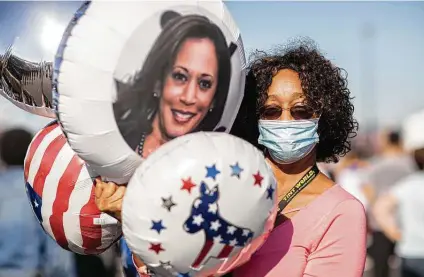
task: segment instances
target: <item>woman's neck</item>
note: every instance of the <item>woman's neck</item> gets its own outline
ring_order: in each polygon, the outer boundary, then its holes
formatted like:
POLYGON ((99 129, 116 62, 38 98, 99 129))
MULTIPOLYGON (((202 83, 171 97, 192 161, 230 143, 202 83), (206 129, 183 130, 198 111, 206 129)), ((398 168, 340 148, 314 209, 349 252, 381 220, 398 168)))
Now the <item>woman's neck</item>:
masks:
POLYGON ((154 151, 169 140, 165 138, 163 136, 159 126, 159 119, 156 115, 152 123, 152 132, 146 136, 144 143, 142 147, 142 155, 145 159, 146 158, 154 151))
POLYGON ((279 164, 275 162, 270 158, 273 167, 275 168, 274 171, 275 176, 278 181, 278 186, 280 191, 285 192, 291 188, 297 182, 316 164, 316 152, 312 151, 308 156, 297 162, 290 164, 279 164))
POLYGON ((160 129, 159 117, 160 116, 156 115, 152 123, 152 132, 148 135, 151 136, 156 140, 159 145, 159 146, 169 141, 169 140, 164 137, 160 129))

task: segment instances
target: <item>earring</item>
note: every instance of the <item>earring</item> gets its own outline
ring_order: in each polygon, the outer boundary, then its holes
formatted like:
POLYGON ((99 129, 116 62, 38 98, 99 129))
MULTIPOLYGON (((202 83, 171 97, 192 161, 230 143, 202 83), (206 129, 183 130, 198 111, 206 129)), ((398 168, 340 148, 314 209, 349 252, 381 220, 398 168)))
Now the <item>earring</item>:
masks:
POLYGON ((160 98, 161 94, 161 86, 159 82, 157 82, 154 87, 153 91, 154 92, 153 95, 155 98, 160 98))
POLYGON ((212 112, 213 110, 213 108, 211 108, 210 107, 209 112, 212 112))

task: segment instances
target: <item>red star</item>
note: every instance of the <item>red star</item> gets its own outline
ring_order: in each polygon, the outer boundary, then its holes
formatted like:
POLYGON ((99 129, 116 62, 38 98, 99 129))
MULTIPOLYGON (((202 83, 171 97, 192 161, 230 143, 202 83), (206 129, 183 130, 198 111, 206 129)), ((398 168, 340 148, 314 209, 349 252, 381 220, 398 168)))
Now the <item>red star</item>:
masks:
POLYGON ((161 251, 165 251, 166 250, 162 248, 161 243, 155 244, 156 243, 151 243, 151 245, 149 249, 150 250, 151 250, 155 252, 157 253, 155 254, 159 254, 161 251))
POLYGON ((263 178, 260 174, 259 170, 256 174, 253 174, 253 176, 255 180, 255 181, 254 185, 257 185, 261 187, 263 178))
POLYGON ((191 189, 197 186, 191 181, 191 177, 190 177, 186 180, 182 179, 183 185, 181 188, 181 190, 187 190, 188 193, 191 194, 191 189))

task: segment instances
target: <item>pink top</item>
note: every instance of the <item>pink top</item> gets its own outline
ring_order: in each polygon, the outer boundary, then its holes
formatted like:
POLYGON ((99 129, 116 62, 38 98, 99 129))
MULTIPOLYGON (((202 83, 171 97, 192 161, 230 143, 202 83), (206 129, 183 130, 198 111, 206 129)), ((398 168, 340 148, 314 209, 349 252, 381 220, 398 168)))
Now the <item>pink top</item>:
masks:
POLYGON ((254 254, 249 262, 234 271, 233 277, 342 277, 359 277, 363 275, 366 253, 366 218, 364 208, 360 202, 337 184, 319 196, 307 206, 301 209, 295 216, 276 227, 262 247, 254 254))

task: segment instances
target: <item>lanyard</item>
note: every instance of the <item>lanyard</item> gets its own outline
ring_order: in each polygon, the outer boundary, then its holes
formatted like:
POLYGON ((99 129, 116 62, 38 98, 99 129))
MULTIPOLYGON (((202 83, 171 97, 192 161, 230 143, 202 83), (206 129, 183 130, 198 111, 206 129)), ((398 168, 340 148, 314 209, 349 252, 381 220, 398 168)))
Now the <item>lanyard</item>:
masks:
POLYGON ((293 198, 297 195, 307 186, 315 179, 319 172, 319 170, 316 164, 294 185, 288 192, 287 192, 279 203, 278 205, 279 207, 279 212, 280 212, 291 202, 293 198))

